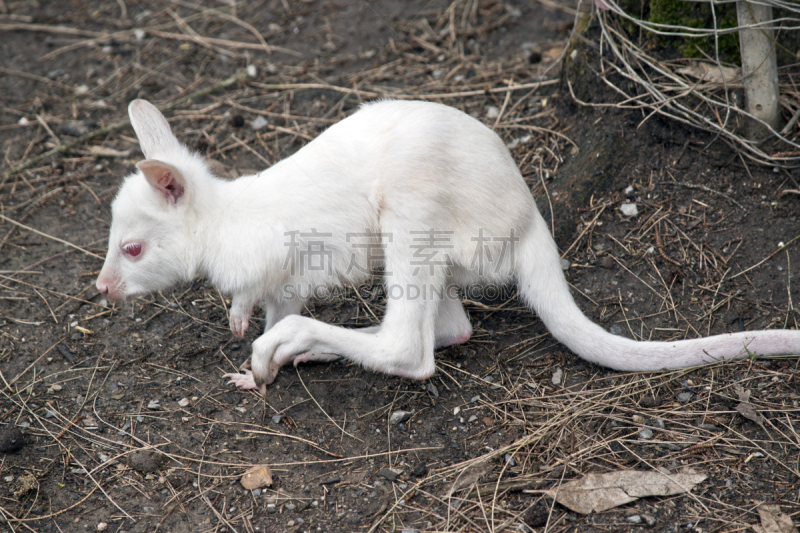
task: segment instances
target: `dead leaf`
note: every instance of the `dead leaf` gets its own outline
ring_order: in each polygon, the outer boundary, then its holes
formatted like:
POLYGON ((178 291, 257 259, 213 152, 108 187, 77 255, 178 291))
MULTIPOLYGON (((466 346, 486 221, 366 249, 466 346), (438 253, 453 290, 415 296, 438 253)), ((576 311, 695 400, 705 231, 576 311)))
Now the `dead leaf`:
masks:
POLYGON ((741 72, 740 68, 726 67, 703 62, 692 62, 687 66, 674 71, 679 74, 683 74, 705 81, 713 83, 722 83, 724 81, 728 83, 741 78, 741 72))
POLYGON ((267 465, 258 465, 251 468, 245 472, 240 481, 243 487, 248 490, 252 490, 272 485, 273 481, 271 471, 267 465))
POLYGON ((736 410, 745 417, 763 427, 766 419, 756 411, 754 407, 750 404, 749 399, 751 394, 750 390, 744 390, 739 384, 734 384, 734 390, 739 398, 740 403, 736 406, 736 410))
POLYGON ((761 504, 758 508, 761 521, 761 525, 753 525, 752 528, 757 533, 797 533, 797 530, 789 516, 780 511, 780 507, 776 505, 769 505, 761 504))
POLYGON ((637 500, 639 498, 649 496, 665 496, 689 492, 695 486, 707 478, 706 474, 682 473, 666 475, 660 472, 638 471, 619 471, 603 474, 588 474, 582 479, 566 483, 545 493, 573 511, 583 514, 602 511, 637 500))
POLYGON ((449 498, 452 494, 461 489, 470 486, 478 481, 493 469, 493 465, 486 461, 484 461, 469 467, 460 473, 449 490, 445 493, 445 498, 449 498))

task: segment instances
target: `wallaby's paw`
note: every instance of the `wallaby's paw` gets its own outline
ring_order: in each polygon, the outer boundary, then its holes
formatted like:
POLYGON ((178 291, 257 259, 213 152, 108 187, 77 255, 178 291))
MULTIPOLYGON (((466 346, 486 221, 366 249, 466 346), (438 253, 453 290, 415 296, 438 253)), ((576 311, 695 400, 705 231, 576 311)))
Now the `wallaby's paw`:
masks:
POLYGON ((231 379, 227 384, 233 384, 240 388, 248 390, 259 388, 256 383, 252 373, 250 370, 246 370, 245 373, 226 373, 223 377, 231 379))
POLYGON ((232 312, 230 316, 230 328, 233 334, 238 337, 243 338, 249 326, 249 322, 250 314, 246 314, 236 313, 232 312))

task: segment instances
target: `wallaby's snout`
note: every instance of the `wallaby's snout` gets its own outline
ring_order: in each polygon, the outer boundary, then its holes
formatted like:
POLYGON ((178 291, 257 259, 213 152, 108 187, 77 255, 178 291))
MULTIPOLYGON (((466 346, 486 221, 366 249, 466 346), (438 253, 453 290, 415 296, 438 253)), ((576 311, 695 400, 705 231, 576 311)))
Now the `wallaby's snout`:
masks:
POLYGON ((124 300, 124 294, 120 291, 119 284, 113 275, 108 275, 105 268, 103 268, 100 273, 96 282, 96 287, 101 295, 113 301, 118 302, 124 300))

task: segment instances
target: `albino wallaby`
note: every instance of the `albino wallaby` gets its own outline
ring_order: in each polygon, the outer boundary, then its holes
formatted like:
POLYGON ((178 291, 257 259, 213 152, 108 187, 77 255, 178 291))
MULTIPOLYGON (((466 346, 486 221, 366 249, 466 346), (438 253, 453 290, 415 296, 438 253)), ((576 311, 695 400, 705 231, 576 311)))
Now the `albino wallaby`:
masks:
POLYGON ((129 114, 146 160, 137 163, 138 172, 127 177, 113 203, 108 255, 96 284, 101 293, 118 302, 204 275, 231 297, 230 326, 235 335, 244 336, 254 305, 266 308, 266 332, 254 341, 249 371, 227 375, 238 387, 266 389, 284 364, 345 358, 371 369, 413 379, 426 379, 435 372, 434 349, 468 341, 473 330, 454 287, 515 282, 524 300, 534 309, 555 338, 584 359, 616 370, 650 371, 691 366, 722 359, 800 352, 800 332, 784 330, 745 332, 671 342, 639 342, 611 334, 586 318, 574 303, 562 271, 557 248, 516 165, 500 138, 476 119, 445 105, 424 102, 386 101, 363 105, 354 115, 334 125, 296 153, 260 173, 230 181, 214 178, 203 159, 178 142, 162 114, 147 101, 135 100, 129 105, 129 114), (299 315, 307 299, 366 281, 377 262, 383 267, 388 304, 381 325, 349 330, 299 315))

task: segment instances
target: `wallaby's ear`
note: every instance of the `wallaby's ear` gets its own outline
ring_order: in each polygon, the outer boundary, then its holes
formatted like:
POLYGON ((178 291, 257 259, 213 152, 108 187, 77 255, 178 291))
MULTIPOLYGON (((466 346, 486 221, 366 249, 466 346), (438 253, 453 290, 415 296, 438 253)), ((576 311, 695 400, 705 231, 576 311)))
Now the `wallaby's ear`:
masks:
POLYGON ((187 190, 186 185, 186 181, 182 174, 177 168, 167 163, 157 160, 149 159, 138 162, 136 166, 143 173, 149 184, 165 198, 170 205, 176 205, 180 202, 185 200, 187 190))
POLYGON ((180 143, 173 133, 166 119, 157 108, 145 100, 138 99, 130 102, 128 110, 131 123, 139 140, 141 148, 146 158, 150 159, 172 149, 181 149, 180 143))

